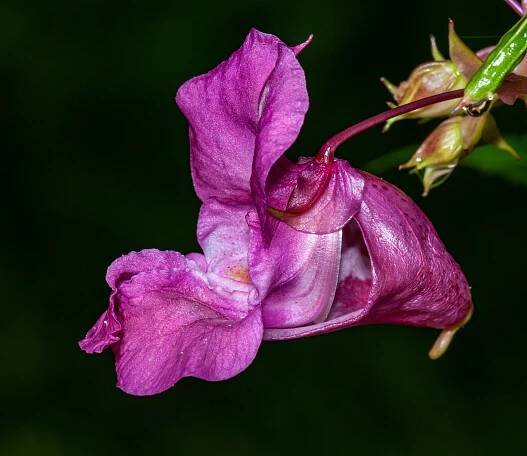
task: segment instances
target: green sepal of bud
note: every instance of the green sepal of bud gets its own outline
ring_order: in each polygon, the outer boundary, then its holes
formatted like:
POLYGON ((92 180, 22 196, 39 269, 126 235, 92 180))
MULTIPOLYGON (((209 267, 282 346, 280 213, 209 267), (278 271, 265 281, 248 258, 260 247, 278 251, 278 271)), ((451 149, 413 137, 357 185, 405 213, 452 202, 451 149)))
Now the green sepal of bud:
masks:
POLYGON ((463 41, 456 32, 454 20, 450 19, 449 21, 448 30, 449 56, 461 73, 465 76, 467 80, 471 78, 481 65, 482 61, 463 41))

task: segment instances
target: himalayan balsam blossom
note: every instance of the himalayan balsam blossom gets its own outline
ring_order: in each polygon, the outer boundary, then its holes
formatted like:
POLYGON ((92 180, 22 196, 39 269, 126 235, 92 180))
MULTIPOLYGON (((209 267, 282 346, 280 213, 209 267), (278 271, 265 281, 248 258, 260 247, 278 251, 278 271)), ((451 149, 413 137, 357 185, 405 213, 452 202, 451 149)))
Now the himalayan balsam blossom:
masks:
POLYGON ((129 393, 139 395, 155 394, 172 387, 181 377, 192 376, 213 381, 230 378, 245 369, 253 360, 263 340, 288 339, 329 332, 356 325, 388 323, 445 329, 431 356, 439 356, 457 328, 469 317, 472 308, 469 287, 457 263, 451 258, 428 219, 408 197, 387 182, 356 169, 327 153, 293 163, 283 156, 299 134, 309 104, 304 73, 296 57, 309 42, 290 48, 276 37, 252 29, 241 48, 214 69, 183 84, 175 100, 190 124, 191 169, 195 190, 202 203, 196 234, 204 253, 181 254, 177 252, 152 250, 133 252, 118 259, 108 268, 107 281, 112 290, 109 306, 79 345, 88 353, 99 353, 109 347, 115 353, 118 387, 129 393))

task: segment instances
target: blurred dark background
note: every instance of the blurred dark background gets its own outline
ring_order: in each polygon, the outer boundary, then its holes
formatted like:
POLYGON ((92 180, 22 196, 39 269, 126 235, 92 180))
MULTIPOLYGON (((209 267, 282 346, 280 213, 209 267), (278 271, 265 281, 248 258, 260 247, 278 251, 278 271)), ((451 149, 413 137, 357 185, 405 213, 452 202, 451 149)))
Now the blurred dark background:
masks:
MULTIPOLYGON (((446 357, 434 363, 425 356, 437 332, 403 327, 362 327, 311 339, 263 345, 255 362, 240 376, 218 384, 187 378, 163 395, 144 398, 131 397, 116 389, 112 355, 87 356, 76 345, 106 306, 109 293, 103 277, 108 263, 125 252, 150 247, 188 252, 199 249, 194 234, 199 205, 190 180, 186 123, 172 100, 182 82, 215 66, 239 46, 252 25, 294 45, 314 32, 315 40, 302 56, 312 103, 301 137, 290 153, 311 155, 329 135, 354 122, 384 109, 388 95, 377 78, 403 79, 416 64, 429 59, 428 33, 434 33, 446 53, 447 18, 455 18, 459 32, 474 49, 493 43, 517 17, 498 0, 460 0, 388 2, 353 0, 261 1, 23 1, 5 0, 0 3, 0 104, 5 254, 1 256, 2 314, 0 321, 0 455, 114 455, 118 454, 245 455, 303 454, 466 455, 522 454, 526 421, 525 313, 526 223, 522 216, 527 190, 462 167, 427 199, 421 198, 417 179, 394 170, 384 176, 412 195, 431 218, 451 252, 462 265, 472 286, 476 312, 473 321, 459 334, 446 357)), ((372 130, 346 144, 338 153, 359 167, 389 151, 422 140, 430 128, 409 122, 397 124, 387 136, 372 130)), ((527 122, 523 106, 496 114, 505 135, 526 131, 527 122)))

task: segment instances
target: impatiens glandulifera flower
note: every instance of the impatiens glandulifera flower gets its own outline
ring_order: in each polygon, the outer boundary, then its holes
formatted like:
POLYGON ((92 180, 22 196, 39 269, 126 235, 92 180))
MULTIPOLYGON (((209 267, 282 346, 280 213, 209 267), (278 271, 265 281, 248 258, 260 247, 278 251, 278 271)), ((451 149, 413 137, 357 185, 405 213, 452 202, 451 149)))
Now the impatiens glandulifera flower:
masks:
POLYGON ((438 125, 418 149, 409 161, 398 168, 403 169, 413 169, 419 176, 423 184, 424 191, 422 196, 428 196, 429 190, 445 181, 455 168, 461 159, 467 156, 481 140, 493 144, 509 153, 515 158, 520 158, 512 147, 506 142, 499 132, 492 116, 488 112, 480 117, 462 116, 456 116, 448 118, 438 125))
POLYGON ((331 138, 316 156, 293 163, 283 156, 299 134, 309 104, 304 73, 296 56, 309 42, 290 48, 276 37, 252 29, 241 48, 211 71, 188 81, 178 90, 176 101, 189 123, 193 185, 202 203, 196 235, 204 253, 183 254, 150 250, 129 254, 113 262, 106 278, 112 290, 109 306, 80 344, 87 353, 99 353, 110 346, 114 350, 119 387, 131 394, 144 395, 162 392, 187 375, 217 381, 236 375, 252 362, 262 340, 289 339, 328 332, 351 326, 376 323, 404 324, 444 330, 429 355, 434 358, 443 354, 454 332, 466 322, 472 311, 469 287, 460 268, 448 253, 429 220, 407 196, 387 182, 363 172, 334 157, 334 151, 342 141, 390 117, 433 103, 461 97, 462 91, 451 92, 399 107, 358 124, 331 138))

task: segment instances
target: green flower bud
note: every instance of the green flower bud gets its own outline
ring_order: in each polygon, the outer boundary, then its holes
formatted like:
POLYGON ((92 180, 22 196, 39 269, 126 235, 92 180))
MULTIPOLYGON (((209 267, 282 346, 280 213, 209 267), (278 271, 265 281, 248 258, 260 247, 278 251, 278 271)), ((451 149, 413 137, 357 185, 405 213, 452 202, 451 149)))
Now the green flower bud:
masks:
POLYGON ((431 189, 439 185, 447 179, 459 162, 462 159, 472 152, 475 147, 482 141, 494 144, 517 158, 517 154, 501 135, 492 116, 487 113, 479 117, 461 116, 455 116, 447 119, 437 126, 421 145, 409 161, 398 168, 403 169, 412 169, 420 178, 423 184, 423 196, 427 195, 431 189))
MULTIPOLYGON (((384 78, 383 81, 386 86, 391 92, 398 105, 405 104, 434 95, 445 92, 463 88, 466 82, 466 80, 451 61, 442 61, 440 62, 432 62, 419 65, 411 74, 408 80, 403 82, 396 87, 384 78)), ((397 118, 418 118, 423 119, 430 118, 443 117, 449 115, 457 103, 455 99, 422 108, 397 118)))

